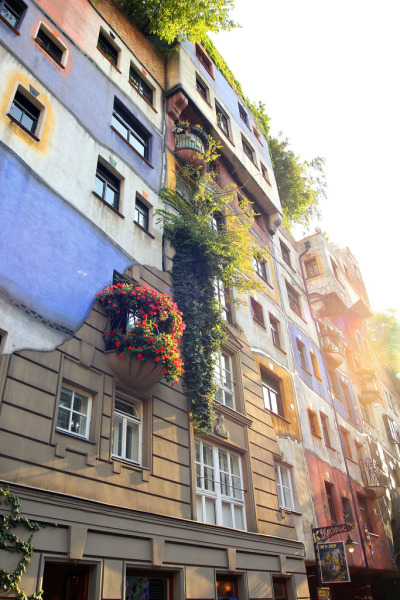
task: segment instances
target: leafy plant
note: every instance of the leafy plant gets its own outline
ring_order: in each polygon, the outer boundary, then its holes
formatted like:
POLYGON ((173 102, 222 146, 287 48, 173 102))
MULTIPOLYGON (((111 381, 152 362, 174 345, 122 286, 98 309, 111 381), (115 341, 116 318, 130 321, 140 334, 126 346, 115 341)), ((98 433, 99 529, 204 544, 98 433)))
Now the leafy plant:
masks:
POLYGON ((185 366, 185 382, 193 421, 199 429, 209 431, 212 423, 212 405, 217 389, 214 377, 217 356, 226 337, 225 325, 220 304, 216 296, 216 287, 220 281, 223 287, 236 290, 238 297, 265 288, 253 278, 252 259, 255 252, 249 232, 254 214, 250 207, 245 213, 236 206, 234 211, 230 205, 236 198, 236 185, 220 188, 211 169, 218 155, 218 146, 210 137, 208 148, 202 158, 205 166, 202 171, 190 163, 182 168, 184 177, 196 182, 191 193, 182 197, 177 189, 165 188, 160 194, 167 205, 167 209, 157 211, 164 224, 165 234, 175 249, 171 274, 173 283, 174 297, 182 313, 186 326, 183 336, 183 351, 185 366))
POLYGON ((163 365, 165 379, 173 385, 178 382, 180 376, 184 372, 178 344, 185 326, 182 320, 182 314, 173 300, 165 294, 160 294, 145 286, 135 286, 126 282, 122 282, 104 289, 97 296, 98 300, 103 303, 105 310, 110 316, 110 330, 104 333, 106 348, 114 350, 119 357, 129 356, 143 362, 150 359, 163 365))

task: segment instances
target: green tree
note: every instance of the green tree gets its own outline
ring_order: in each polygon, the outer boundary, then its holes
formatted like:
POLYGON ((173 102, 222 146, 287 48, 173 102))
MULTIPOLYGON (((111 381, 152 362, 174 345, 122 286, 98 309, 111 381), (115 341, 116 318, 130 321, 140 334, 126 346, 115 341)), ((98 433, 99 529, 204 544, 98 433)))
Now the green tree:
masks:
POLYGON ((170 44, 176 40, 190 39, 194 42, 200 42, 206 36, 208 31, 230 30, 237 25, 229 18, 229 12, 234 6, 234 0, 116 0, 118 4, 128 16, 144 33, 156 35, 162 40, 170 44))
POLYGON ((396 311, 391 308, 384 312, 374 313, 367 322, 367 325, 374 352, 382 365, 388 373, 396 389, 397 393, 400 393, 400 380, 399 376, 400 370, 400 325, 396 317, 396 311))
POLYGON ((279 134, 278 138, 269 137, 269 147, 274 169, 275 176, 282 206, 283 218, 283 224, 289 231, 294 224, 299 224, 307 227, 312 219, 320 217, 319 200, 326 197, 326 184, 324 170, 325 158, 317 157, 309 161, 303 161, 290 149, 288 139, 279 134))

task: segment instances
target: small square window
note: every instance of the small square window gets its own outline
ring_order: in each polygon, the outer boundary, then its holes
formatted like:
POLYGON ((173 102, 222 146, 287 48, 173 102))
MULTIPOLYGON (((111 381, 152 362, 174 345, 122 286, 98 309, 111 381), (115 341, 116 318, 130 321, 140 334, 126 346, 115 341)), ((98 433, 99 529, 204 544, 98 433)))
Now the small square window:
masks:
POLYGON ((117 210, 119 210, 120 193, 120 180, 107 169, 102 163, 98 162, 95 180, 94 192, 108 204, 117 210))
POLYGON ((230 134, 229 125, 229 118, 223 110, 219 105, 216 105, 216 110, 217 122, 219 126, 225 134, 228 138, 230 134))
POLYGON ((36 97, 21 85, 19 85, 13 99, 7 116, 22 129, 37 141, 39 141, 39 135, 43 122, 43 118, 45 111, 44 105, 38 101, 36 97))
POLYGON ((142 157, 147 160, 149 156, 149 146, 150 136, 138 125, 134 119, 122 105, 115 99, 111 125, 130 145, 142 157))
POLYGON ((14 29, 18 29, 18 28, 27 6, 25 3, 19 0, 0 0, 0 19, 10 26, 14 29))
POLYGON ((202 50, 198 44, 196 44, 196 56, 199 61, 201 64, 209 74, 213 77, 212 69, 212 65, 211 61, 202 50))
POLYGON ((148 232, 149 226, 149 208, 136 196, 135 211, 135 221, 144 229, 148 232))
POLYGON ((280 465, 275 464, 275 469, 276 481, 278 496, 278 502, 280 507, 286 509, 290 510, 294 510, 293 492, 291 479, 291 475, 290 470, 280 465))
POLYGON ((305 345, 298 339, 296 339, 296 343, 299 356, 300 360, 301 367, 305 370, 308 371, 308 367, 306 359, 305 349, 305 345))
POLYGON ((113 437, 113 456, 139 464, 141 464, 142 423, 141 412, 141 405, 139 402, 131 403, 126 402, 116 397, 114 412, 113 437))
POLYGON ((204 99, 208 102, 208 88, 202 80, 196 75, 196 87, 198 91, 204 99))
POLYGON ((57 422, 57 430, 60 431, 70 433, 83 438, 88 439, 89 431, 92 398, 84 392, 66 385, 63 385, 61 389, 58 411, 57 422))
POLYGON ((309 279, 315 277, 319 275, 319 270, 316 258, 314 257, 310 259, 305 261, 304 260, 304 264, 306 272, 306 278, 309 279))
POLYGON ((119 52, 112 42, 110 38, 101 31, 100 31, 98 40, 97 45, 98 50, 100 50, 103 55, 116 67, 118 63, 118 58, 119 52))
POLYGON ((321 380, 321 373, 320 371, 318 359, 314 352, 310 350, 309 352, 311 361, 312 369, 314 375, 317 379, 321 380))
POLYGON ((255 256, 253 256, 253 265, 254 269, 258 276, 268 283, 269 283, 269 281, 267 269, 267 265, 265 261, 261 260, 255 256))
POLYGON ((240 119, 241 118, 247 126, 249 126, 248 115, 246 111, 240 103, 238 103, 240 119))
POLYGON ((263 178, 264 178, 269 185, 271 185, 271 184, 267 168, 261 163, 261 170, 263 178))
POLYGON ((291 286, 287 283, 286 284, 288 297, 290 308, 300 316, 302 315, 300 301, 300 297, 291 286))
POLYGON ((280 330, 280 324, 278 320, 276 319, 271 315, 269 315, 271 331, 273 343, 278 347, 281 348, 280 335, 279 328, 280 330))
POLYGON ((287 246, 280 240, 280 244, 282 256, 283 260, 291 267, 290 252, 287 246))
POLYGON ((234 576, 221 575, 217 574, 216 576, 217 598, 225 600, 234 599, 238 599, 238 591, 237 578, 234 576))
POLYGON ((258 322, 263 325, 264 325, 264 319, 263 310, 261 304, 257 302, 254 298, 250 298, 251 303, 253 318, 258 322))
POLYGON ((249 159, 254 163, 255 163, 255 156, 254 151, 250 145, 246 142, 244 138, 242 138, 242 147, 244 152, 249 159))
POLYGON ((131 65, 129 76, 129 80, 133 87, 151 104, 153 104, 153 90, 146 82, 141 75, 139 75, 135 69, 131 65))
POLYGON ((324 441, 326 445, 327 446, 331 447, 331 444, 329 432, 329 427, 328 420, 327 416, 322 413, 320 413, 320 415, 322 430, 324 441))
POLYGON ((64 45, 51 33, 44 24, 41 24, 35 39, 35 42, 60 66, 64 68, 63 59, 65 57, 66 49, 64 45))
POLYGON ((268 410, 283 417, 284 417, 284 412, 282 399, 279 381, 262 372, 261 374, 262 382, 263 393, 264 403, 264 407, 268 410))

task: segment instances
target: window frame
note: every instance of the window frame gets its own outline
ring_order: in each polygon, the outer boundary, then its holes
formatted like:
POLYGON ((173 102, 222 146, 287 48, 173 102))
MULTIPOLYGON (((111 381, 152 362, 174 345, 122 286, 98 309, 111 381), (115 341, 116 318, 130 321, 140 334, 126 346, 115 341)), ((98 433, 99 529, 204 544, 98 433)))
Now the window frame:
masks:
POLYGON ((279 416, 282 418, 285 418, 284 408, 283 404, 283 400, 280 381, 270 376, 270 374, 265 372, 266 371, 261 371, 261 383, 262 387, 264 404, 264 408, 270 412, 279 416))
MULTIPOLYGON (((15 87, 14 91, 9 103, 7 113, 7 117, 23 131, 36 141, 39 142, 44 123, 46 112, 46 108, 44 104, 38 100, 36 96, 29 91, 24 85, 18 82, 15 87), (33 114, 35 125, 34 131, 25 126, 12 112, 14 104, 22 103, 19 99, 15 100, 18 94, 23 97, 25 102, 38 111, 37 117, 33 114)), ((26 114, 32 109, 30 108, 26 108, 26 114)), ((21 110, 19 106, 16 107, 21 110)))
POLYGON ((263 260, 259 260, 256 255, 255 257, 253 254, 253 266, 256 273, 260 278, 268 284, 271 285, 269 281, 268 272, 267 267, 268 269, 268 265, 267 261, 263 260))
POLYGON ((56 422, 56 432, 73 436, 80 439, 89 441, 93 396, 77 386, 73 386, 63 381, 60 389, 60 393, 58 398, 58 402, 56 422), (80 434, 71 430, 72 424, 72 414, 75 413, 85 417, 86 419, 85 434, 80 434), (77 410, 73 411, 73 405, 76 392, 87 399, 87 410, 86 414, 77 410), (72 393, 71 402, 71 408, 61 407, 61 395, 64 389, 68 390, 72 393), (59 426, 58 421, 59 423, 60 408, 70 411, 68 422, 68 429, 59 426))
POLYGON ((208 103, 209 103, 209 89, 208 87, 197 73, 196 74, 196 88, 197 90, 200 94, 203 99, 208 103))
POLYGON ((232 306, 230 300, 230 291, 224 284, 221 280, 214 280, 214 295, 219 305, 222 310, 222 317, 227 323, 231 324, 233 323, 232 306))
POLYGON ((217 359, 214 365, 214 378, 218 386, 218 390, 215 396, 214 401, 230 408, 236 411, 235 377, 234 379, 233 363, 231 355, 222 349, 218 354, 217 359), (226 401, 226 396, 231 396, 231 403, 226 401))
POLYGON ((279 348, 282 349, 282 347, 280 337, 280 322, 270 313, 269 312, 269 317, 271 333, 273 344, 279 348))
POLYGON ((316 277, 320 275, 318 264, 316 257, 311 257, 311 258, 304 261, 304 265, 306 273, 306 279, 310 279, 316 277))
POLYGON ((293 486, 291 474, 291 470, 287 467, 275 462, 274 465, 276 485, 277 489, 278 503, 279 507, 285 510, 294 511, 295 509, 294 497, 293 490, 293 486), (286 472, 287 474, 289 485, 283 484, 282 471, 286 472), (286 506, 286 501, 287 499, 284 490, 289 490, 290 495, 289 497, 291 506, 286 506))
POLYGON ((264 316, 262 305, 258 302, 252 297, 250 297, 250 301, 252 312, 252 316, 255 321, 265 327, 264 316))
POLYGON ((322 381, 322 377, 320 368, 318 358, 315 352, 310 348, 309 347, 309 352, 312 369, 312 374, 313 372, 314 377, 320 381, 322 381))
POLYGON ((143 407, 141 402, 135 399, 130 402, 116 395, 115 399, 113 411, 112 453, 112 457, 124 461, 140 466, 142 465, 143 426, 143 407), (138 460, 131 459, 126 456, 126 449, 127 431, 128 423, 134 423, 138 428, 137 452, 138 460), (121 454, 116 453, 115 450, 116 419, 122 420, 122 435, 121 454), (117 402, 126 405, 132 404, 138 416, 135 417, 126 412, 121 409, 117 408, 117 402))
POLYGON ((308 409, 307 411, 309 424, 311 433, 315 436, 320 438, 321 437, 319 433, 318 420, 317 414, 314 410, 308 409))
POLYGON ((206 54, 199 45, 200 44, 195 43, 195 55, 199 62, 209 75, 214 79, 213 72, 212 61, 208 58, 206 54))
POLYGON ((132 62, 129 70, 129 81, 132 87, 152 106, 154 106, 154 90, 149 84, 138 72, 132 62), (137 84, 132 76, 132 72, 137 76, 137 84))
POLYGON ((125 140, 134 151, 138 155, 147 162, 149 161, 151 135, 136 122, 136 120, 122 104, 115 97, 111 122, 111 127, 117 132, 120 137, 125 140), (126 131, 126 136, 121 132, 119 128, 114 126, 114 121, 117 121, 119 125, 126 131), (137 144, 143 148, 143 153, 129 140, 133 137, 137 144))
POLYGON ((255 157, 255 151, 247 140, 242 136, 242 149, 245 155, 250 159, 252 163, 256 166, 255 157))
POLYGON ((146 231, 149 232, 150 220, 150 209, 148 205, 136 194, 135 203, 135 217, 134 222, 146 231), (140 215, 144 220, 145 225, 141 222, 140 215), (139 208, 138 206, 139 203, 139 208))
POLYGON ((342 427, 339 427, 342 440, 343 444, 344 451, 347 458, 351 460, 353 460, 350 443, 350 435, 348 431, 342 427))
POLYGON ((320 412, 320 417, 322 433, 325 445, 328 447, 332 448, 330 437, 328 424, 329 420, 327 416, 324 413, 320 412))
POLYGON ((324 482, 325 486, 325 490, 327 499, 327 503, 331 519, 331 523, 333 524, 337 524, 338 523, 337 514, 334 497, 334 493, 335 487, 332 483, 326 481, 324 482))
POLYGON ((217 122, 218 126, 226 136, 230 139, 230 121, 229 117, 226 112, 222 108, 218 102, 215 103, 216 110, 216 114, 217 122))
POLYGON ((238 102, 239 114, 239 115, 241 119, 246 125, 249 129, 250 128, 249 123, 249 119, 247 111, 246 111, 242 105, 238 102))
POLYGON ((357 493, 357 498, 361 519, 365 525, 368 533, 374 533, 374 525, 372 519, 371 512, 368 505, 366 497, 361 495, 362 494, 357 493))
POLYGON ((217 525, 239 529, 236 525, 235 506, 240 511, 243 531, 247 530, 244 487, 243 482, 243 473, 241 455, 216 445, 207 442, 200 438, 194 438, 194 453, 197 517, 198 522, 210 523, 202 517, 206 517, 206 499, 214 501, 215 524, 217 525), (229 505, 232 525, 224 524, 223 504, 229 505), (220 457, 222 453, 226 454, 228 471, 221 469, 220 457), (239 498, 234 496, 235 492, 226 494, 223 493, 224 486, 228 490, 237 490, 239 498), (204 458, 208 448, 208 458, 212 457, 212 464, 205 463, 204 458), (239 471, 235 473, 233 468, 234 460, 239 471), (206 480, 212 482, 209 487, 203 484, 206 480), (199 515, 199 503, 201 503, 201 515, 199 515), (206 452, 203 451, 206 446, 206 452))
POLYGON ((120 54, 120 50, 116 44, 113 41, 109 34, 107 34, 101 27, 99 34, 97 42, 96 47, 104 57, 108 60, 110 64, 118 70, 118 65, 120 54))
POLYGON ((120 208, 121 190, 121 180, 109 169, 102 162, 98 160, 96 169, 95 182, 95 188, 97 179, 103 183, 103 190, 101 195, 94 188, 93 193, 106 204, 118 212, 119 212, 120 208), (115 195, 114 203, 109 202, 106 198, 107 192, 107 188, 113 191, 115 195))
POLYGON ((20 25, 25 13, 27 9, 27 4, 21 0, 0 0, 0 20, 3 22, 18 35, 20 35, 18 29, 20 25), (9 13, 11 13, 17 19, 13 25, 3 14, 4 8, 8 8, 9 13), (21 10, 18 12, 18 8, 21 10))
POLYGON ((52 61, 56 63, 60 68, 65 69, 66 60, 68 52, 66 47, 60 39, 56 38, 52 32, 49 28, 45 23, 41 22, 38 29, 34 40, 37 45, 50 57, 52 61), (58 50, 59 50, 60 54, 58 55, 54 52, 53 47, 58 50), (41 33, 47 40, 39 37, 41 33))
POLYGON ((283 260, 291 267, 292 265, 291 266, 290 250, 282 240, 279 240, 280 244, 281 252, 283 260))
POLYGON ((301 297, 288 282, 286 282, 286 286, 289 305, 289 306, 298 316, 302 317, 301 303, 300 300, 301 297))
POLYGON ((304 343, 298 338, 296 338, 296 344, 297 350, 300 360, 300 365, 302 369, 308 372, 309 372, 308 364, 306 358, 306 347, 304 343))
POLYGON ((271 185, 271 182, 269 176, 268 171, 264 164, 261 161, 260 163, 262 175, 265 181, 270 185, 271 185))

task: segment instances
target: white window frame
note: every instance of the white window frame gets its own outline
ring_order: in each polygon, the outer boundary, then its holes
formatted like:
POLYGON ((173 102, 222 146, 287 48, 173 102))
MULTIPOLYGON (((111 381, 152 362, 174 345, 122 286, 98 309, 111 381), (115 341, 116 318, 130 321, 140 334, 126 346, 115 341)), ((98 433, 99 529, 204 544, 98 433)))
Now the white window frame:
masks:
POLYGON ((56 431, 69 434, 82 439, 89 439, 90 423, 91 419, 92 403, 92 396, 86 392, 80 389, 67 384, 63 383, 61 389, 59 398, 58 403, 57 420, 56 431), (72 415, 74 414, 80 415, 86 417, 86 426, 84 434, 80 434, 75 432, 71 430, 72 424, 72 415), (73 411, 73 403, 75 392, 87 398, 88 402, 87 407, 87 414, 77 411, 73 411), (60 407, 61 397, 61 393, 64 388, 72 392, 71 405, 71 409, 64 407, 60 407), (68 429, 58 426, 58 417, 60 409, 69 411, 69 418, 68 429))
POLYGON ((116 407, 116 403, 114 406, 113 419, 113 444, 112 453, 113 457, 135 464, 140 465, 142 464, 142 444, 143 418, 142 403, 138 401, 128 401, 122 398, 116 397, 116 401, 120 402, 124 404, 133 406, 138 416, 136 417, 124 412, 116 407), (137 450, 138 460, 136 461, 131 459, 126 456, 126 437, 127 427, 130 422, 138 427, 139 434, 138 437, 138 446, 137 450), (115 423, 116 419, 122 419, 122 449, 121 454, 116 453, 114 447, 115 441, 114 437, 115 433, 115 423))
POLYGON ((218 354, 218 355, 214 370, 215 378, 218 385, 219 389, 215 397, 215 401, 218 402, 235 410, 235 392, 234 388, 235 384, 233 376, 233 370, 232 359, 230 355, 223 351, 218 354), (232 406, 226 402, 226 394, 232 397, 232 406), (230 382, 231 387, 226 384, 230 382), (228 368, 225 368, 227 364, 228 368))
POLYGON ((291 475, 291 469, 287 468, 282 465, 275 463, 276 484, 277 488, 278 497, 278 501, 280 508, 293 511, 294 509, 294 504, 293 487, 291 475), (283 483, 282 472, 284 471, 288 474, 289 487, 283 483), (290 506, 287 506, 284 499, 286 498, 285 489, 289 494, 290 506))
POLYGON ((241 525, 240 529, 247 530, 245 508, 242 467, 240 455, 231 452, 225 449, 207 443, 199 439, 195 439, 195 460, 197 503, 198 510, 197 515, 197 521, 208 522, 202 516, 206 517, 206 501, 211 499, 214 503, 215 524, 238 529, 235 515, 240 514, 241 525), (224 516, 223 509, 224 505, 230 512, 231 525, 224 524, 224 516), (224 471, 220 467, 220 455, 226 455, 228 470, 224 471), (207 449, 212 459, 212 464, 205 464, 203 449, 207 449), (237 473, 233 473, 232 464, 234 460, 238 468, 237 473))

